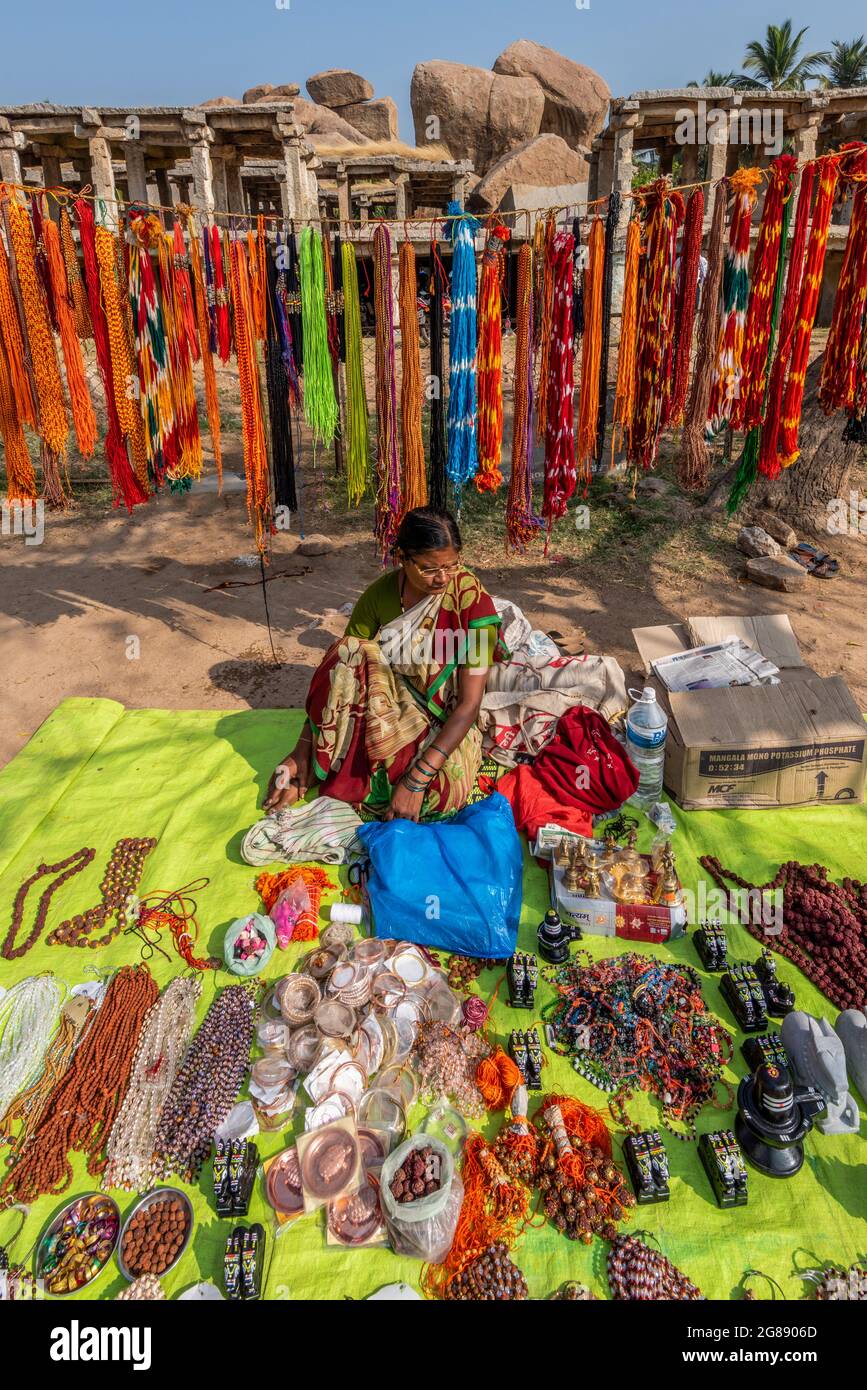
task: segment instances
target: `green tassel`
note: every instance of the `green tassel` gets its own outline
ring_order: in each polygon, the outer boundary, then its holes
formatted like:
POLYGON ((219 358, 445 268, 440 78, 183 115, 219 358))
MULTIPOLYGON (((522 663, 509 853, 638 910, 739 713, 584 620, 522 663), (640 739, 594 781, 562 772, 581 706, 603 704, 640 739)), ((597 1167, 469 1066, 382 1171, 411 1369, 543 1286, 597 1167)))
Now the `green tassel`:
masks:
POLYGON ((338 412, 328 340, 326 312, 324 267, 321 236, 310 227, 305 227, 301 233, 300 256, 304 382, 304 416, 315 438, 327 446, 332 443, 337 428, 338 412))

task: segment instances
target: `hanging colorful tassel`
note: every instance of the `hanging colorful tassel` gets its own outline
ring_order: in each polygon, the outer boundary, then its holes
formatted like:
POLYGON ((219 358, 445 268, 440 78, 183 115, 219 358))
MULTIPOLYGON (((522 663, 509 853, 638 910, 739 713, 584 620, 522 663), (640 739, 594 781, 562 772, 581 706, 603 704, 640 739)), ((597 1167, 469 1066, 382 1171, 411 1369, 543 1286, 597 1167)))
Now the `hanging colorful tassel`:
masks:
POLYGON ((346 345, 346 389, 347 393, 346 458, 347 495, 350 506, 358 506, 367 488, 370 471, 369 444, 369 416, 365 382, 357 264, 354 246, 348 242, 342 245, 344 312, 344 329, 346 345))
POLYGON ((401 479, 398 447, 393 292, 391 273, 391 237, 385 224, 379 224, 374 234, 375 354, 376 406, 377 410, 376 509, 375 534, 384 564, 391 557, 401 514, 401 479))
POLYGON ((310 227, 304 227, 301 236, 300 267, 304 361, 304 415, 315 439, 327 446, 333 441, 338 419, 331 360, 328 346, 323 255, 321 236, 310 227))
POLYGON ((630 452, 636 395, 638 296, 641 240, 640 220, 633 216, 628 224, 625 251, 624 278, 617 374, 613 412, 612 463, 617 448, 630 452))
POLYGON ((637 395, 631 444, 630 463, 644 469, 652 468, 656 462, 662 425, 670 392, 673 347, 674 271, 676 237, 684 215, 684 203, 681 193, 669 189, 667 180, 662 178, 645 190, 647 214, 647 251, 639 322, 637 370, 637 395))
POLYGON ((225 272, 221 235, 217 225, 205 229, 205 235, 210 238, 210 247, 214 297, 214 317, 216 348, 220 361, 224 364, 228 363, 231 351, 231 333, 229 307, 229 292, 225 272))
POLYGON ((403 462, 402 512, 427 504, 427 485, 422 428, 422 408, 423 398, 417 301, 418 295, 415 251, 409 241, 404 241, 399 248, 399 313, 401 337, 401 431, 403 462))
POLYGON ((69 214, 64 206, 60 213, 60 238, 77 333, 80 339, 85 340, 93 338, 93 331, 87 299, 87 295, 78 261, 69 214))
MULTIPOLYGON (((605 222, 604 254, 602 272, 601 301, 601 344, 599 358, 599 396, 595 460, 602 459, 608 411, 608 383, 611 315, 613 286, 614 247, 621 214, 621 194, 615 190, 610 194, 605 222)), ((573 326, 575 317, 573 308, 573 326)))
POLYGON ((802 283, 814 178, 818 167, 815 161, 805 165, 801 173, 794 236, 788 260, 788 272, 776 349, 769 381, 765 411, 762 427, 757 471, 770 478, 778 477, 782 467, 778 457, 778 446, 783 393, 790 356, 802 283))
POLYGON ((694 321, 697 302, 698 283, 703 230, 704 206, 703 189, 694 188, 687 205, 682 237, 679 274, 677 281, 673 337, 674 347, 673 378, 668 405, 666 423, 675 426, 682 422, 688 386, 694 321))
MULTIPOLYGON (((74 205, 81 241, 85 280, 97 359, 102 382, 108 420, 105 448, 113 489, 113 506, 123 503, 130 513, 133 506, 147 501, 148 493, 131 467, 118 410, 106 307, 101 294, 99 268, 97 258, 93 209, 89 202, 80 198, 74 205)), ((123 370, 120 363, 116 370, 123 370)))
POLYGON ((577 442, 575 449, 577 469, 586 494, 597 452, 601 365, 604 262, 605 256, 605 236, 603 221, 597 215, 592 224, 589 240, 589 260, 584 276, 584 301, 585 329, 583 339, 577 442))
POLYGON ((758 415, 758 422, 751 425, 748 429, 737 471, 727 502, 727 511, 731 514, 737 511, 757 476, 761 429, 761 418, 766 402, 768 376, 772 359, 782 303, 785 272, 785 252, 791 209, 791 200, 787 196, 782 209, 782 225, 777 250, 776 278, 774 284, 765 360, 760 373, 761 378, 766 384, 762 399, 755 408, 758 415))
POLYGON ((428 486, 429 504, 442 511, 447 505, 447 481, 446 468, 447 452, 445 418, 444 327, 444 300, 447 288, 447 276, 438 252, 436 241, 432 239, 430 249, 431 254, 430 301, 430 361, 431 383, 428 486))
POLYGON ((848 236, 828 334, 818 398, 827 412, 838 409, 854 414, 860 402, 863 385, 862 375, 867 327, 865 323, 865 306, 867 302, 867 144, 854 143, 841 147, 839 169, 842 180, 855 189, 848 236))
POLYGON ((784 224, 784 211, 789 205, 797 161, 794 155, 784 154, 771 164, 752 267, 752 282, 745 324, 742 354, 742 372, 740 392, 732 405, 731 422, 733 428, 748 431, 761 422, 767 378, 768 352, 772 323, 771 307, 780 264, 781 246, 785 249, 784 224))
POLYGON ((160 235, 157 240, 158 260, 163 318, 171 368, 174 415, 177 432, 177 460, 166 471, 172 491, 187 492, 193 480, 200 476, 202 467, 202 452, 191 360, 184 323, 183 306, 178 297, 173 262, 173 244, 169 235, 160 235))
POLYGON ((518 254, 518 270, 515 330, 514 400, 511 466, 506 509, 506 525, 507 541, 512 550, 523 552, 543 524, 533 511, 531 473, 533 450, 533 373, 532 350, 533 328, 533 248, 525 242, 518 254))
POLYGON ((7 256, 5 247, 0 237, 0 339, 6 350, 9 379, 17 417, 22 425, 27 425, 35 431, 37 427, 37 417, 33 391, 24 346, 24 339, 12 282, 12 262, 7 256))
POLYGON ((93 456, 97 438, 97 424, 86 376, 80 342, 76 328, 74 309, 69 291, 58 226, 49 218, 43 225, 43 241, 55 307, 78 451, 86 460, 93 456))
POLYGON ((235 322, 235 339, 242 412, 242 431, 247 490, 248 516, 253 526, 257 548, 262 555, 268 547, 271 525, 271 505, 269 471, 255 343, 247 255, 243 241, 231 241, 230 246, 230 261, 235 322))
POLYGON ((503 424, 502 361, 502 293, 505 265, 505 245, 510 235, 507 228, 497 223, 487 238, 482 264, 479 304, 478 343, 478 471, 476 475, 476 488, 481 493, 495 491, 502 485, 501 459, 503 424))
POLYGON ((799 456, 798 438, 812 333, 818 306, 828 237, 839 173, 839 155, 823 156, 817 195, 814 206, 798 310, 782 407, 778 457, 781 468, 790 467, 799 456))
POLYGON ((477 389, 476 372, 477 326, 476 273, 474 238, 480 224, 475 218, 463 213, 458 202, 450 202, 448 206, 450 238, 453 246, 449 354, 448 449, 446 472, 458 498, 464 485, 475 477, 478 466, 477 439, 477 389))
MULTIPOLYGON (((550 279, 553 289, 548 385, 548 411, 545 442, 545 471, 542 512, 549 533, 554 520, 565 515, 568 501, 575 489, 577 479, 576 470, 574 426, 574 397, 572 333, 573 246, 571 233, 561 232, 554 237, 551 247, 550 279)), ((595 441, 595 413, 599 389, 594 393, 592 421, 595 441)), ((588 337, 585 332, 585 352, 588 337)))
POLYGON ((35 474, 15 401, 4 342, 0 334, 0 439, 3 445, 6 477, 6 497, 8 502, 33 502, 37 494, 35 474))
POLYGON ((222 495, 222 449, 220 412, 215 369, 213 360, 207 298, 200 242, 195 230, 191 208, 179 209, 185 220, 189 244, 189 252, 194 294, 195 321, 197 329, 199 355, 202 361, 205 390, 206 411, 218 482, 218 495, 222 495))
POLYGON ((718 337, 720 289, 723 275, 726 206, 728 183, 722 179, 716 186, 707 251, 708 267, 702 294, 696 338, 696 353, 692 384, 688 399, 678 472, 678 484, 686 490, 700 490, 706 487, 710 469, 710 459, 705 435, 711 395, 718 337))
MULTIPOLYGON (((574 216, 572 226, 572 232, 574 240, 573 261, 573 344, 576 350, 585 330, 584 295, 583 253, 581 237, 581 220, 580 216, 574 216)), ((620 194, 613 194, 617 198, 619 207, 620 194)))
POLYGON ((122 431, 129 440, 135 472, 143 491, 148 485, 148 460, 143 418, 137 392, 133 389, 137 379, 133 359, 134 350, 129 341, 124 303, 128 304, 128 294, 122 297, 117 275, 115 236, 105 226, 97 226, 94 234, 95 252, 98 269, 100 299, 104 307, 112 367, 112 375, 115 405, 122 431))
POLYGON ((158 246, 163 234, 160 219, 141 208, 130 211, 129 228, 131 243, 129 293, 133 317, 140 403, 144 422, 150 481, 157 487, 161 486, 166 470, 177 466, 178 450, 170 359, 162 309, 150 256, 150 248, 158 246))
POLYGON ((709 424, 714 433, 730 423, 741 390, 743 342, 746 314, 749 296, 749 262, 752 216, 762 175, 759 169, 738 169, 728 180, 734 199, 723 281, 723 305, 709 410, 709 424))
POLYGON ((266 319, 265 370, 269 412, 271 453, 275 506, 287 508, 292 514, 298 510, 290 404, 289 380, 282 349, 279 321, 278 271, 274 257, 267 253, 265 269, 267 295, 266 319))
POLYGON ((534 257, 535 283, 534 287, 535 327, 534 353, 536 358, 538 387, 535 400, 537 442, 545 442, 547 427, 549 364, 551 341, 554 288, 552 274, 552 248, 556 227, 554 214, 549 214, 544 221, 538 220, 534 231, 534 257))
POLYGON ((9 231, 35 388, 39 431, 47 452, 44 461, 51 471, 45 476, 46 498, 52 506, 66 506, 68 500, 58 466, 59 462, 65 461, 69 427, 57 354, 36 264, 36 248, 31 220, 23 206, 12 196, 6 204, 9 231))

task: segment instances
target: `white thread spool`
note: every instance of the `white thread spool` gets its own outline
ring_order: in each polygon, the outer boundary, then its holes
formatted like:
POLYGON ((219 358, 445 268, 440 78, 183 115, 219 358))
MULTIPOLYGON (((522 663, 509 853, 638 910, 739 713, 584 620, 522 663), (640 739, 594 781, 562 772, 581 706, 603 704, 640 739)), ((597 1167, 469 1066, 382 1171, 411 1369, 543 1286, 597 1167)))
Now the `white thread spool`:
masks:
POLYGON ((331 904, 329 918, 330 922, 335 922, 356 925, 361 925, 363 918, 361 904, 341 903, 331 904))

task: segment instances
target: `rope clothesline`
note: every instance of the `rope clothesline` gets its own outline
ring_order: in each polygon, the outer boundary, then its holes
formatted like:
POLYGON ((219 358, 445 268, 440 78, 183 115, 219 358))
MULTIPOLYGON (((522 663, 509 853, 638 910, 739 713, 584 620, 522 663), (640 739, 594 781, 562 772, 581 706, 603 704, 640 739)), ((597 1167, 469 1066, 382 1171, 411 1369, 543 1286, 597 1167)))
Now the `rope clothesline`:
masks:
MULTIPOLYGON (((302 220, 274 213, 251 214, 214 208, 209 210, 193 204, 168 205, 148 203, 149 211, 179 215, 193 214, 199 217, 221 219, 255 225, 258 217, 280 225, 302 225, 302 220)), ((135 200, 111 199, 92 191, 92 184, 77 190, 61 185, 39 185, 3 180, 0 187, 17 190, 29 196, 36 194, 52 197, 62 208, 68 201, 81 198, 104 205, 115 200, 121 208, 135 206, 135 200)), ((487 221, 496 216, 504 219, 526 217, 529 231, 531 217, 542 220, 558 214, 596 209, 600 212, 608 204, 611 194, 606 194, 594 199, 535 209, 525 208, 494 211, 489 215, 487 221)), ((370 227, 373 232, 378 225, 403 226, 405 231, 410 224, 435 224, 448 219, 444 213, 428 216, 389 217, 379 216, 369 219, 319 216, 306 221, 346 227, 370 227)), ((731 176, 725 175, 721 177, 672 186, 672 191, 687 192, 697 188, 709 188, 731 176)), ((643 188, 621 192, 621 198, 641 202, 645 197, 650 184, 643 188)), ((836 157, 837 151, 829 151, 804 163, 817 163, 836 157)), ((770 166, 756 169, 762 180, 768 179, 770 166)))

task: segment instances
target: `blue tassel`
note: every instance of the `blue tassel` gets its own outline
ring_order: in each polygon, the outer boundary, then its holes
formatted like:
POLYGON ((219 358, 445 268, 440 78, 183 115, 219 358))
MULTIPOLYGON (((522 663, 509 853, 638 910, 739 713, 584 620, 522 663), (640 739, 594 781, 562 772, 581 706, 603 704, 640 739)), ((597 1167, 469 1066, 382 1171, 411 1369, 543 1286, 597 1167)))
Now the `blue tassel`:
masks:
POLYGON ((476 422, 477 408, 476 354, 477 348, 476 269, 474 238, 480 224, 477 219, 464 213, 457 201, 448 204, 448 234, 453 246, 449 348, 450 356, 448 418, 448 453, 446 471, 459 500, 462 487, 475 476, 478 466, 476 422))

